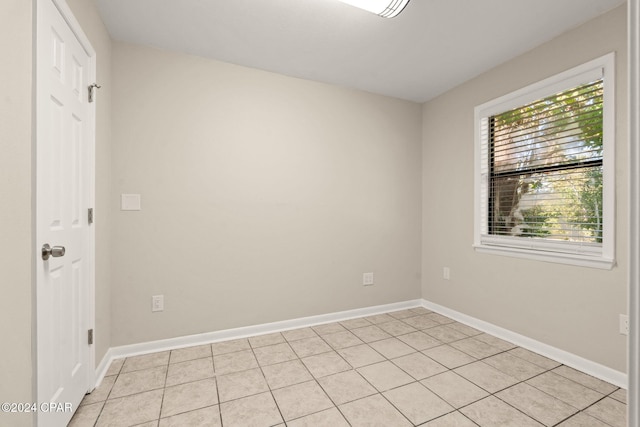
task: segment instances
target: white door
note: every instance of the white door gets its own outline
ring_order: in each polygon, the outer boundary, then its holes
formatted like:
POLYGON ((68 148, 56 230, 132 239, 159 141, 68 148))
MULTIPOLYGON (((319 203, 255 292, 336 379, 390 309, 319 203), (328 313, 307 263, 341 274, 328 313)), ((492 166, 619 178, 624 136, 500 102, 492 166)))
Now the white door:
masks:
POLYGON ((93 202, 94 104, 88 102, 88 85, 95 72, 93 68, 92 51, 87 51, 68 23, 77 24, 63 0, 38 0, 36 34, 36 232, 37 392, 39 426, 65 426, 86 392, 93 386, 93 349, 88 342, 88 329, 93 328, 93 228, 88 219, 88 211, 93 202), (41 249, 45 243, 53 247, 52 254, 46 259, 41 249))

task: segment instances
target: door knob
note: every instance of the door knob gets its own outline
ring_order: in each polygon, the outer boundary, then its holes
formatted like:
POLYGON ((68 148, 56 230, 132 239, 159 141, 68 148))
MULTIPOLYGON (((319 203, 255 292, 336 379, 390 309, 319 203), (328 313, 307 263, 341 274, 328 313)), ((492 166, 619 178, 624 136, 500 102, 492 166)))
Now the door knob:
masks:
POLYGON ((43 260, 47 260, 51 257, 61 257, 65 255, 65 247, 61 246, 56 246, 52 247, 48 244, 44 244, 42 248, 42 258, 43 260))

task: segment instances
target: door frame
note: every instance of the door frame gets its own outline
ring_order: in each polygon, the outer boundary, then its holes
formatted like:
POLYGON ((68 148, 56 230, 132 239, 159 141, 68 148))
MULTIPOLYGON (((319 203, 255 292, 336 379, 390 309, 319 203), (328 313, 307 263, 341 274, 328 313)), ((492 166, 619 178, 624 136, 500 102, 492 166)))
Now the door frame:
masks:
MULTIPOLYGON (((37 161, 38 139, 38 122, 37 107, 39 99, 38 86, 38 69, 39 65, 37 60, 38 42, 37 36, 39 9, 44 2, 51 2, 56 7, 87 55, 88 61, 87 80, 92 83, 96 81, 96 52, 65 0, 32 0, 34 15, 34 22, 32 34, 34 70, 33 75, 33 148, 32 197, 33 203, 32 217, 33 241, 32 245, 33 259, 32 275, 33 279, 33 324, 32 342, 34 350, 33 355, 33 389, 36 402, 40 402, 40 396, 38 376, 38 335, 37 322, 38 316, 37 295, 38 285, 37 280, 38 276, 37 272, 41 261, 41 247, 43 243, 39 234, 37 219, 38 207, 37 199, 38 165, 37 161)), ((85 317, 81 320, 88 329, 95 329, 95 221, 89 228, 89 238, 87 254, 88 281, 86 290, 85 311, 85 317)), ((95 105, 88 110, 86 132, 89 173, 88 183, 89 191, 88 201, 89 207, 95 208, 95 172, 96 109, 95 105)), ((91 391, 95 386, 95 342, 89 347, 86 365, 86 391, 91 391)), ((39 411, 33 416, 38 420, 39 411)))
POLYGON ((629 102, 629 181, 630 188, 629 193, 629 269, 628 296, 629 300, 628 311, 629 319, 628 356, 628 408, 628 426, 640 425, 640 363, 640 267, 639 262, 640 254, 640 121, 638 117, 640 110, 640 0, 628 0, 628 42, 629 64, 628 68, 629 102))

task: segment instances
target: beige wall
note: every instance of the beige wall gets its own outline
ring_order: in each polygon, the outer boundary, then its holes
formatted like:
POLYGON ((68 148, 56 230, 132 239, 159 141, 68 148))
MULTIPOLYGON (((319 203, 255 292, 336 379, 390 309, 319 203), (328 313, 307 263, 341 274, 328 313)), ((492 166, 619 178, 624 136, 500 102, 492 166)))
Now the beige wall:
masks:
POLYGON ((113 233, 112 344, 116 346, 420 298, 420 217, 421 108, 418 104, 180 54, 114 42, 113 150, 113 233), (119 212, 119 193, 140 193, 143 199, 141 212, 119 212), (165 312, 151 314, 151 295, 165 295, 165 312), (374 271, 377 284, 371 287, 362 287, 362 272, 374 271))
MULTIPOLYGON (((3 342, 0 359, 0 402, 29 402, 33 400, 32 355, 32 240, 31 226, 32 180, 32 131, 31 127, 32 87, 32 6, 30 1, 20 0, 3 0, 0 4, 0 59, 0 119, 0 225, 0 271, 4 272, 0 284, 0 335, 3 342)), ((32 419, 30 414, 15 415, 0 412, 0 425, 23 426, 31 425, 32 419)))
POLYGON ((110 211, 109 207, 111 203, 111 126, 111 39, 98 13, 97 7, 93 1, 81 0, 66 0, 74 15, 80 24, 96 52, 96 81, 103 87, 98 91, 96 103, 96 201, 95 205, 96 247, 95 319, 95 350, 96 364, 99 364, 111 345, 110 339, 111 331, 111 240, 110 211))
POLYGON ((627 233, 627 99, 626 6, 622 6, 530 52, 504 64, 452 90, 423 106, 423 223, 422 292, 425 299, 492 323, 620 371, 626 371, 626 337, 618 334, 618 314, 626 313, 627 233), (616 244, 618 266, 609 271, 546 263, 476 253, 473 249, 474 147, 473 119, 475 106, 612 51, 616 52, 617 87, 616 98, 617 223, 616 244), (443 266, 451 267, 451 281, 442 280, 443 266))

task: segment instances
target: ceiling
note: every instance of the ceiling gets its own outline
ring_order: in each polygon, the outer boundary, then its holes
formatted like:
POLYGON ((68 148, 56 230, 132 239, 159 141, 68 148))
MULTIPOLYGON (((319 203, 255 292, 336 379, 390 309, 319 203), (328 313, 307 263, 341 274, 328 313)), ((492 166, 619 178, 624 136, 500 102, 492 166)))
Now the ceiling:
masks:
POLYGON ((398 17, 386 19, 333 0, 96 0, 105 23, 113 39, 183 52, 296 77, 334 84, 419 102, 424 102, 625 2, 620 0, 412 0, 398 17))

